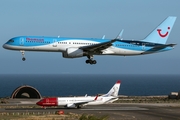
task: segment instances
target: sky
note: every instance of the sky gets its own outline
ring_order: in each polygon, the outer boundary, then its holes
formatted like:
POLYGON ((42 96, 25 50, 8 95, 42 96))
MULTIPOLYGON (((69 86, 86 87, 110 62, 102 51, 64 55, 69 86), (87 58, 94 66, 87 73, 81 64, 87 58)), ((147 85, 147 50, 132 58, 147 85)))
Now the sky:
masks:
POLYGON ((0 6, 0 16, 1 20, 0 27, 0 74, 121 74, 179 74, 180 68, 180 46, 179 48, 180 42, 180 1, 178 0, 133 0, 115 0, 111 1, 105 0, 63 0, 14 0, 2 0, 0 6), (149 55, 121 57, 123 56, 94 56, 94 59, 98 61, 96 65, 90 65, 85 63, 86 57, 71 59, 63 58, 61 53, 45 52, 25 52, 26 59, 25 63, 21 60, 23 55, 18 51, 13 51, 2 48, 2 45, 11 38, 24 35, 31 36, 55 36, 89 38, 102 38, 103 34, 108 38, 112 39, 116 37, 121 30, 124 28, 123 39, 142 39, 145 37, 168 16, 177 16, 177 19, 172 30, 167 43, 175 43, 177 44, 173 50, 149 55))

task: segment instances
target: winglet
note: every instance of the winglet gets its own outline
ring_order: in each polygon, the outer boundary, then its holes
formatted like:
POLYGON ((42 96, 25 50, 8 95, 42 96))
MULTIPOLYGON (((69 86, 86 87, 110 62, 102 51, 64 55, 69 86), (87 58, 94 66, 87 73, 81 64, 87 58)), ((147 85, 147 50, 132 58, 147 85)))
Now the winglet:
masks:
POLYGON ((120 84, 121 82, 119 79, 116 83, 116 84, 120 84))
POLYGON ((94 100, 97 100, 98 96, 97 94, 94 100))
POLYGON ((122 35, 124 30, 123 28, 116 38, 117 39, 122 39, 122 35))
POLYGON ((105 35, 103 35, 102 39, 105 39, 105 35))

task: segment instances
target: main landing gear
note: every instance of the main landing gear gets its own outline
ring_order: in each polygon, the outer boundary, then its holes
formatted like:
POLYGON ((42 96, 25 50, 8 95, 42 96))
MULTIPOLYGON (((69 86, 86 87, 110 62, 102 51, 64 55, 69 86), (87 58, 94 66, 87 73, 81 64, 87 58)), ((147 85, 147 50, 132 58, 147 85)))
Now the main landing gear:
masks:
POLYGON ((96 64, 98 62, 95 60, 93 60, 93 56, 89 56, 91 55, 87 56, 88 58, 88 60, 86 60, 87 65, 88 63, 92 65, 92 64, 96 64))
POLYGON ((79 109, 82 107, 79 105, 76 107, 79 109))
POLYGON ((21 52, 23 57, 22 56, 22 61, 25 61, 26 60, 25 55, 25 51, 23 50, 19 51, 21 52))

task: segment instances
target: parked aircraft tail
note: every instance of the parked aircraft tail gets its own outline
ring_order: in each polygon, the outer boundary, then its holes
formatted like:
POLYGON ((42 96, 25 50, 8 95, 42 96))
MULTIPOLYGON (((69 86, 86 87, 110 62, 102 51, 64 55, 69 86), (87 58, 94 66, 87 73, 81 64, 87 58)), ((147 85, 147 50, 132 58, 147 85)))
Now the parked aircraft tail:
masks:
POLYGON ((173 16, 170 16, 168 17, 156 28, 144 39, 143 40, 143 41, 148 42, 163 44, 165 44, 168 38, 173 27, 175 21, 177 17, 173 16))
POLYGON ((107 94, 101 95, 104 97, 110 96, 117 97, 119 92, 120 86, 120 82, 121 84, 120 80, 118 81, 117 81, 107 94))

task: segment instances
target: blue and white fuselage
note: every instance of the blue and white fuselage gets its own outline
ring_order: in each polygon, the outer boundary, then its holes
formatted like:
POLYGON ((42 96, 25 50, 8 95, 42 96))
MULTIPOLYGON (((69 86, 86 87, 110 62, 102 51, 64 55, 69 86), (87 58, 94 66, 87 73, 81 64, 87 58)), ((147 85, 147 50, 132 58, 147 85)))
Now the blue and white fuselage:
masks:
MULTIPOLYGON (((17 37, 13 38, 6 43, 3 47, 7 49, 14 50, 34 51, 40 51, 57 52, 61 52, 65 53, 69 48, 80 48, 86 46, 90 46, 97 45, 101 43, 104 43, 112 40, 108 39, 99 39, 79 38, 67 38, 61 37, 63 38, 54 37, 26 36, 19 36, 21 37, 17 37)), ((141 41, 127 40, 117 40, 116 42, 112 43, 113 44, 109 47, 99 52, 93 53, 96 55, 120 55, 124 56, 131 55, 137 55, 150 53, 155 52, 160 52, 170 50, 173 48, 171 47, 166 47, 157 51, 158 50, 150 50, 155 46, 159 46, 164 44, 162 44, 150 43, 141 41)), ((83 56, 78 56, 81 57, 83 56)))
POLYGON ((137 55, 148 54, 152 53, 161 52, 173 49, 174 44, 165 44, 174 24, 176 17, 172 17, 170 16, 165 20, 153 31, 144 39, 140 40, 122 40, 118 38, 112 39, 107 39, 101 38, 103 39, 93 38, 75 38, 59 37, 55 37, 33 36, 21 36, 12 38, 6 42, 3 46, 4 48, 12 50, 16 50, 21 51, 23 56, 23 60, 25 60, 24 53, 26 51, 36 51, 57 52, 62 52, 63 57, 66 58, 74 58, 86 56, 88 57, 88 61, 87 59, 85 63, 96 64, 96 60, 93 60, 93 55, 113 55, 126 56, 137 55))

